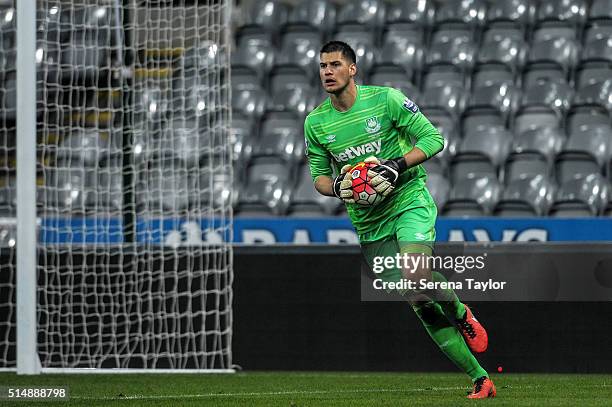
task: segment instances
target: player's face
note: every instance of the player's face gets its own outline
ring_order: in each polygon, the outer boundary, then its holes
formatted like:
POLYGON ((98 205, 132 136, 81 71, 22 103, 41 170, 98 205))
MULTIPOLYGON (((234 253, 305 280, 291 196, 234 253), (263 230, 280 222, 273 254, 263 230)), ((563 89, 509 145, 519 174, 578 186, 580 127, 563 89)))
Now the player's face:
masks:
POLYGON ((320 76, 323 87, 327 93, 340 94, 348 85, 356 73, 356 65, 348 61, 343 57, 341 52, 337 51, 338 52, 322 53, 320 55, 320 76))

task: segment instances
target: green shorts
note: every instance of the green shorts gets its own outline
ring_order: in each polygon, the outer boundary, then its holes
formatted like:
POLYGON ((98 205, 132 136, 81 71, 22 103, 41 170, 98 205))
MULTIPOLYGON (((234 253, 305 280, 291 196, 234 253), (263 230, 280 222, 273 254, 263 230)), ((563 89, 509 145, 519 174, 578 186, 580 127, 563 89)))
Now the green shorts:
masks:
MULTIPOLYGON (((437 209, 434 201, 426 188, 410 204, 408 209, 380 225, 376 229, 359 235, 359 239, 363 253, 370 268, 376 272, 375 262, 379 262, 381 258, 390 257, 406 254, 419 254, 432 255, 436 235, 435 230, 435 223, 437 215, 437 209)), ((399 281, 402 276, 400 268, 386 268, 376 276, 386 281, 399 281)))

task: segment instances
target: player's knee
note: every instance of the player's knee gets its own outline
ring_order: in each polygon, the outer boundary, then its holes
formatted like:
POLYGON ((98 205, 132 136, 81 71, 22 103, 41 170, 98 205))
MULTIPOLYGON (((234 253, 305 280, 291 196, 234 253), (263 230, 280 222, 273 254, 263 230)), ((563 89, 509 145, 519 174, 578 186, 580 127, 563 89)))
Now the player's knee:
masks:
POLYGON ((416 280, 424 278, 428 278, 429 273, 430 275, 428 256, 424 254, 420 253, 404 253, 402 256, 402 273, 404 278, 412 280, 416 280))
POLYGON ((431 281, 431 271, 426 267, 420 267, 416 268, 402 268, 402 277, 406 280, 412 281, 415 293, 419 294, 426 292, 423 282, 426 281, 427 282, 431 281))

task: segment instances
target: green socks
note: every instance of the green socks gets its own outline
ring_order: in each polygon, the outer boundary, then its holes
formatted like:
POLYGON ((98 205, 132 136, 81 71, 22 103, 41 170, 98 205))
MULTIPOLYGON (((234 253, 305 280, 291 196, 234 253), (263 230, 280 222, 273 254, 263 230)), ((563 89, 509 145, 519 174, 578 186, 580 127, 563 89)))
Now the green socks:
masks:
POLYGON ((457 328, 448 320, 440 305, 434 302, 421 302, 412 306, 428 333, 444 354, 462 370, 468 374, 473 381, 482 376, 488 376, 487 372, 481 367, 476 359, 471 352, 457 328))
MULTIPOLYGON (((446 316, 450 319, 462 319, 465 314, 465 308, 457 296, 453 289, 437 288, 427 295, 441 306, 446 316)), ((432 281, 435 283, 448 282, 446 278, 440 273, 436 271, 432 271, 432 281)))

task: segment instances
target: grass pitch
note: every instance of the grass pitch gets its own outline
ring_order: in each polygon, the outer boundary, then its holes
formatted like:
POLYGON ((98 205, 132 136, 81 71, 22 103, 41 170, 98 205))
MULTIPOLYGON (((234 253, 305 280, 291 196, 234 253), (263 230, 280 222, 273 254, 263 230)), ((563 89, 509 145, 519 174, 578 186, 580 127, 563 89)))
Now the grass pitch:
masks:
POLYGON ((497 399, 481 400, 466 400, 465 396, 470 387, 465 375, 457 374, 435 373, 362 373, 340 372, 335 373, 303 372, 253 372, 222 375, 168 375, 164 374, 80 375, 60 375, 18 376, 12 373, 0 373, 0 386, 68 386, 70 394, 69 402, 11 402, 0 399, 0 405, 42 405, 47 404, 77 406, 281 406, 289 407, 319 406, 460 406, 478 403, 503 406, 595 406, 612 405, 612 375, 498 374, 492 377, 498 389, 497 399))

